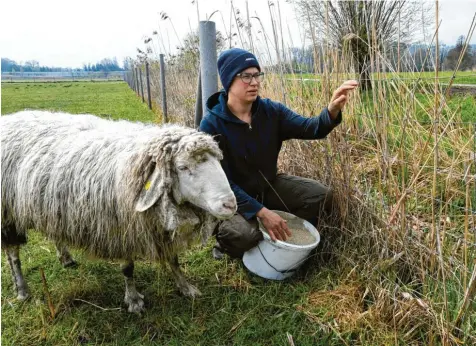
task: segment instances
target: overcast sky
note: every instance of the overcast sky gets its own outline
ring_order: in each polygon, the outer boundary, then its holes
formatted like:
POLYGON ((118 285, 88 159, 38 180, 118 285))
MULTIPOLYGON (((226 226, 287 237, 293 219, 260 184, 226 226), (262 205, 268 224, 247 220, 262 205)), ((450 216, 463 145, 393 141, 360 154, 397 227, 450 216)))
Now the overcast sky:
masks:
MULTIPOLYGON (((137 47, 144 48, 144 38, 151 35, 154 30, 162 29, 167 51, 169 42, 173 53, 178 43, 177 36, 181 39, 198 25, 197 5, 190 0, 139 0, 133 1, 91 0, 71 1, 57 0, 19 0, 3 2, 0 24, 0 57, 6 57, 22 63, 28 60, 37 60, 43 66, 80 67, 85 63, 94 63, 106 57, 116 57, 121 65, 124 57, 130 56, 135 57, 137 47), (160 19, 160 12, 166 12, 170 19, 164 21, 160 19)), ((440 5, 440 18, 442 22, 439 35, 440 42, 453 45, 459 35, 466 35, 476 10, 476 0, 441 0, 440 5)), ((217 23, 217 30, 224 31, 224 24, 229 30, 230 16, 230 0, 198 0, 200 20, 204 19, 218 9, 211 19, 217 23)), ((293 40, 293 46, 302 46, 302 29, 298 26, 292 5, 283 0, 279 0, 285 41, 293 40)), ((267 4, 268 0, 250 0, 248 3, 250 16, 258 15, 263 22, 267 35, 272 35, 269 10, 267 4)), ((246 0, 233 0, 234 6, 242 12, 241 16, 246 17, 246 0)), ((470 42, 476 44, 476 32, 470 42)), ((256 31, 259 24, 255 21, 256 31)), ((276 5, 278 0, 272 0, 276 5)))

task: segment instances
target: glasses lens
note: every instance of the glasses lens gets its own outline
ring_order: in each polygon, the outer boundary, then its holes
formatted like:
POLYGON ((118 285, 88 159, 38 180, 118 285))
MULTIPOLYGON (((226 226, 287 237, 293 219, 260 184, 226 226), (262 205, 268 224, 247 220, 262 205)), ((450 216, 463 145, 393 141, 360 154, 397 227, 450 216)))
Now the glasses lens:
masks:
POLYGON ((255 82, 260 82, 262 81, 264 77, 264 73, 262 72, 260 72, 255 74, 243 73, 241 74, 241 78, 243 82, 249 84, 252 82, 252 78, 253 78, 257 81, 255 82))
POLYGON ((244 83, 249 83, 247 84, 251 83, 252 79, 252 77, 253 75, 246 73, 245 73, 241 75, 241 77, 244 83))

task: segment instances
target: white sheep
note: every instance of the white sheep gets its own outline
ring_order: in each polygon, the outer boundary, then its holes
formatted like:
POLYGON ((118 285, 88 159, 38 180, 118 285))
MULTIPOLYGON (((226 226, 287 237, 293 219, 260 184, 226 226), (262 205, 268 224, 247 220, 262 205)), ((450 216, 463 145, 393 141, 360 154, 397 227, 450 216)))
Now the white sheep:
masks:
POLYGON ((74 263, 65 245, 81 248, 97 257, 107 259, 126 259, 123 269, 126 285, 125 301, 130 312, 143 311, 143 296, 137 292, 133 279, 133 258, 143 258, 168 263, 178 286, 183 294, 193 296, 201 293, 186 281, 179 267, 177 254, 199 238, 208 236, 217 220, 231 217, 237 209, 236 200, 219 162, 223 155, 212 137, 192 129, 174 125, 160 127, 156 125, 106 120, 87 114, 77 115, 39 111, 24 111, 0 117, 2 160, 1 170, 2 246, 6 250, 19 300, 28 297, 27 285, 22 277, 18 246, 26 242, 26 230, 32 228, 39 230, 56 243, 58 256, 65 266, 74 263))

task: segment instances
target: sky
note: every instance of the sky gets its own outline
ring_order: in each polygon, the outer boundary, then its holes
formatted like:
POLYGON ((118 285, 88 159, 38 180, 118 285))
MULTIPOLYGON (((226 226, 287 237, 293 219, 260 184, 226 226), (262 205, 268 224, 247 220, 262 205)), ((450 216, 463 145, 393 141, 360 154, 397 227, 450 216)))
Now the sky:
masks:
MULTIPOLYGON (((145 49, 144 39, 152 35, 153 30, 159 30, 163 35, 167 52, 174 52, 176 47, 186 34, 198 27, 198 18, 203 21, 216 10, 211 19, 216 22, 217 30, 224 31, 225 26, 229 31, 231 0, 138 0, 132 1, 112 0, 40 0, 3 1, 0 25, 0 55, 18 62, 37 60, 42 66, 69 67, 81 67, 86 63, 95 63, 104 58, 116 57, 121 65, 125 57, 136 57, 137 48, 145 49), (166 13, 170 19, 161 20, 161 12, 166 13)), ((441 25, 439 35, 440 42, 453 45, 459 36, 467 34, 476 10, 476 0, 440 0, 440 15, 441 25)), ((281 12, 285 45, 303 46, 302 29, 296 19, 292 4, 283 0, 272 0, 275 5, 272 13, 276 14, 278 1, 281 12)), ((272 30, 268 5, 268 0, 248 0, 249 16, 259 16, 267 34, 272 37, 272 30)), ((242 18, 246 18, 246 0, 233 0, 234 7, 240 9, 242 18)), ((476 31, 470 42, 476 44, 476 31)), ((258 30, 259 23, 254 19, 255 30, 258 30)))

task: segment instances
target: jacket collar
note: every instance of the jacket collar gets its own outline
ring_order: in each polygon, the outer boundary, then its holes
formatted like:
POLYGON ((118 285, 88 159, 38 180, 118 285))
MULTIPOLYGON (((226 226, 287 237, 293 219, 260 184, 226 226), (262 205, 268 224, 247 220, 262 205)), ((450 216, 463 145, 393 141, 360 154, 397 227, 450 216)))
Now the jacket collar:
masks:
MULTIPOLYGON (((243 124, 246 124, 233 114, 227 105, 228 96, 223 89, 209 97, 206 103, 207 109, 208 112, 223 119, 227 121, 243 124)), ((252 111, 252 118, 256 115, 260 107, 261 99, 259 95, 253 103, 251 113, 252 111)))

